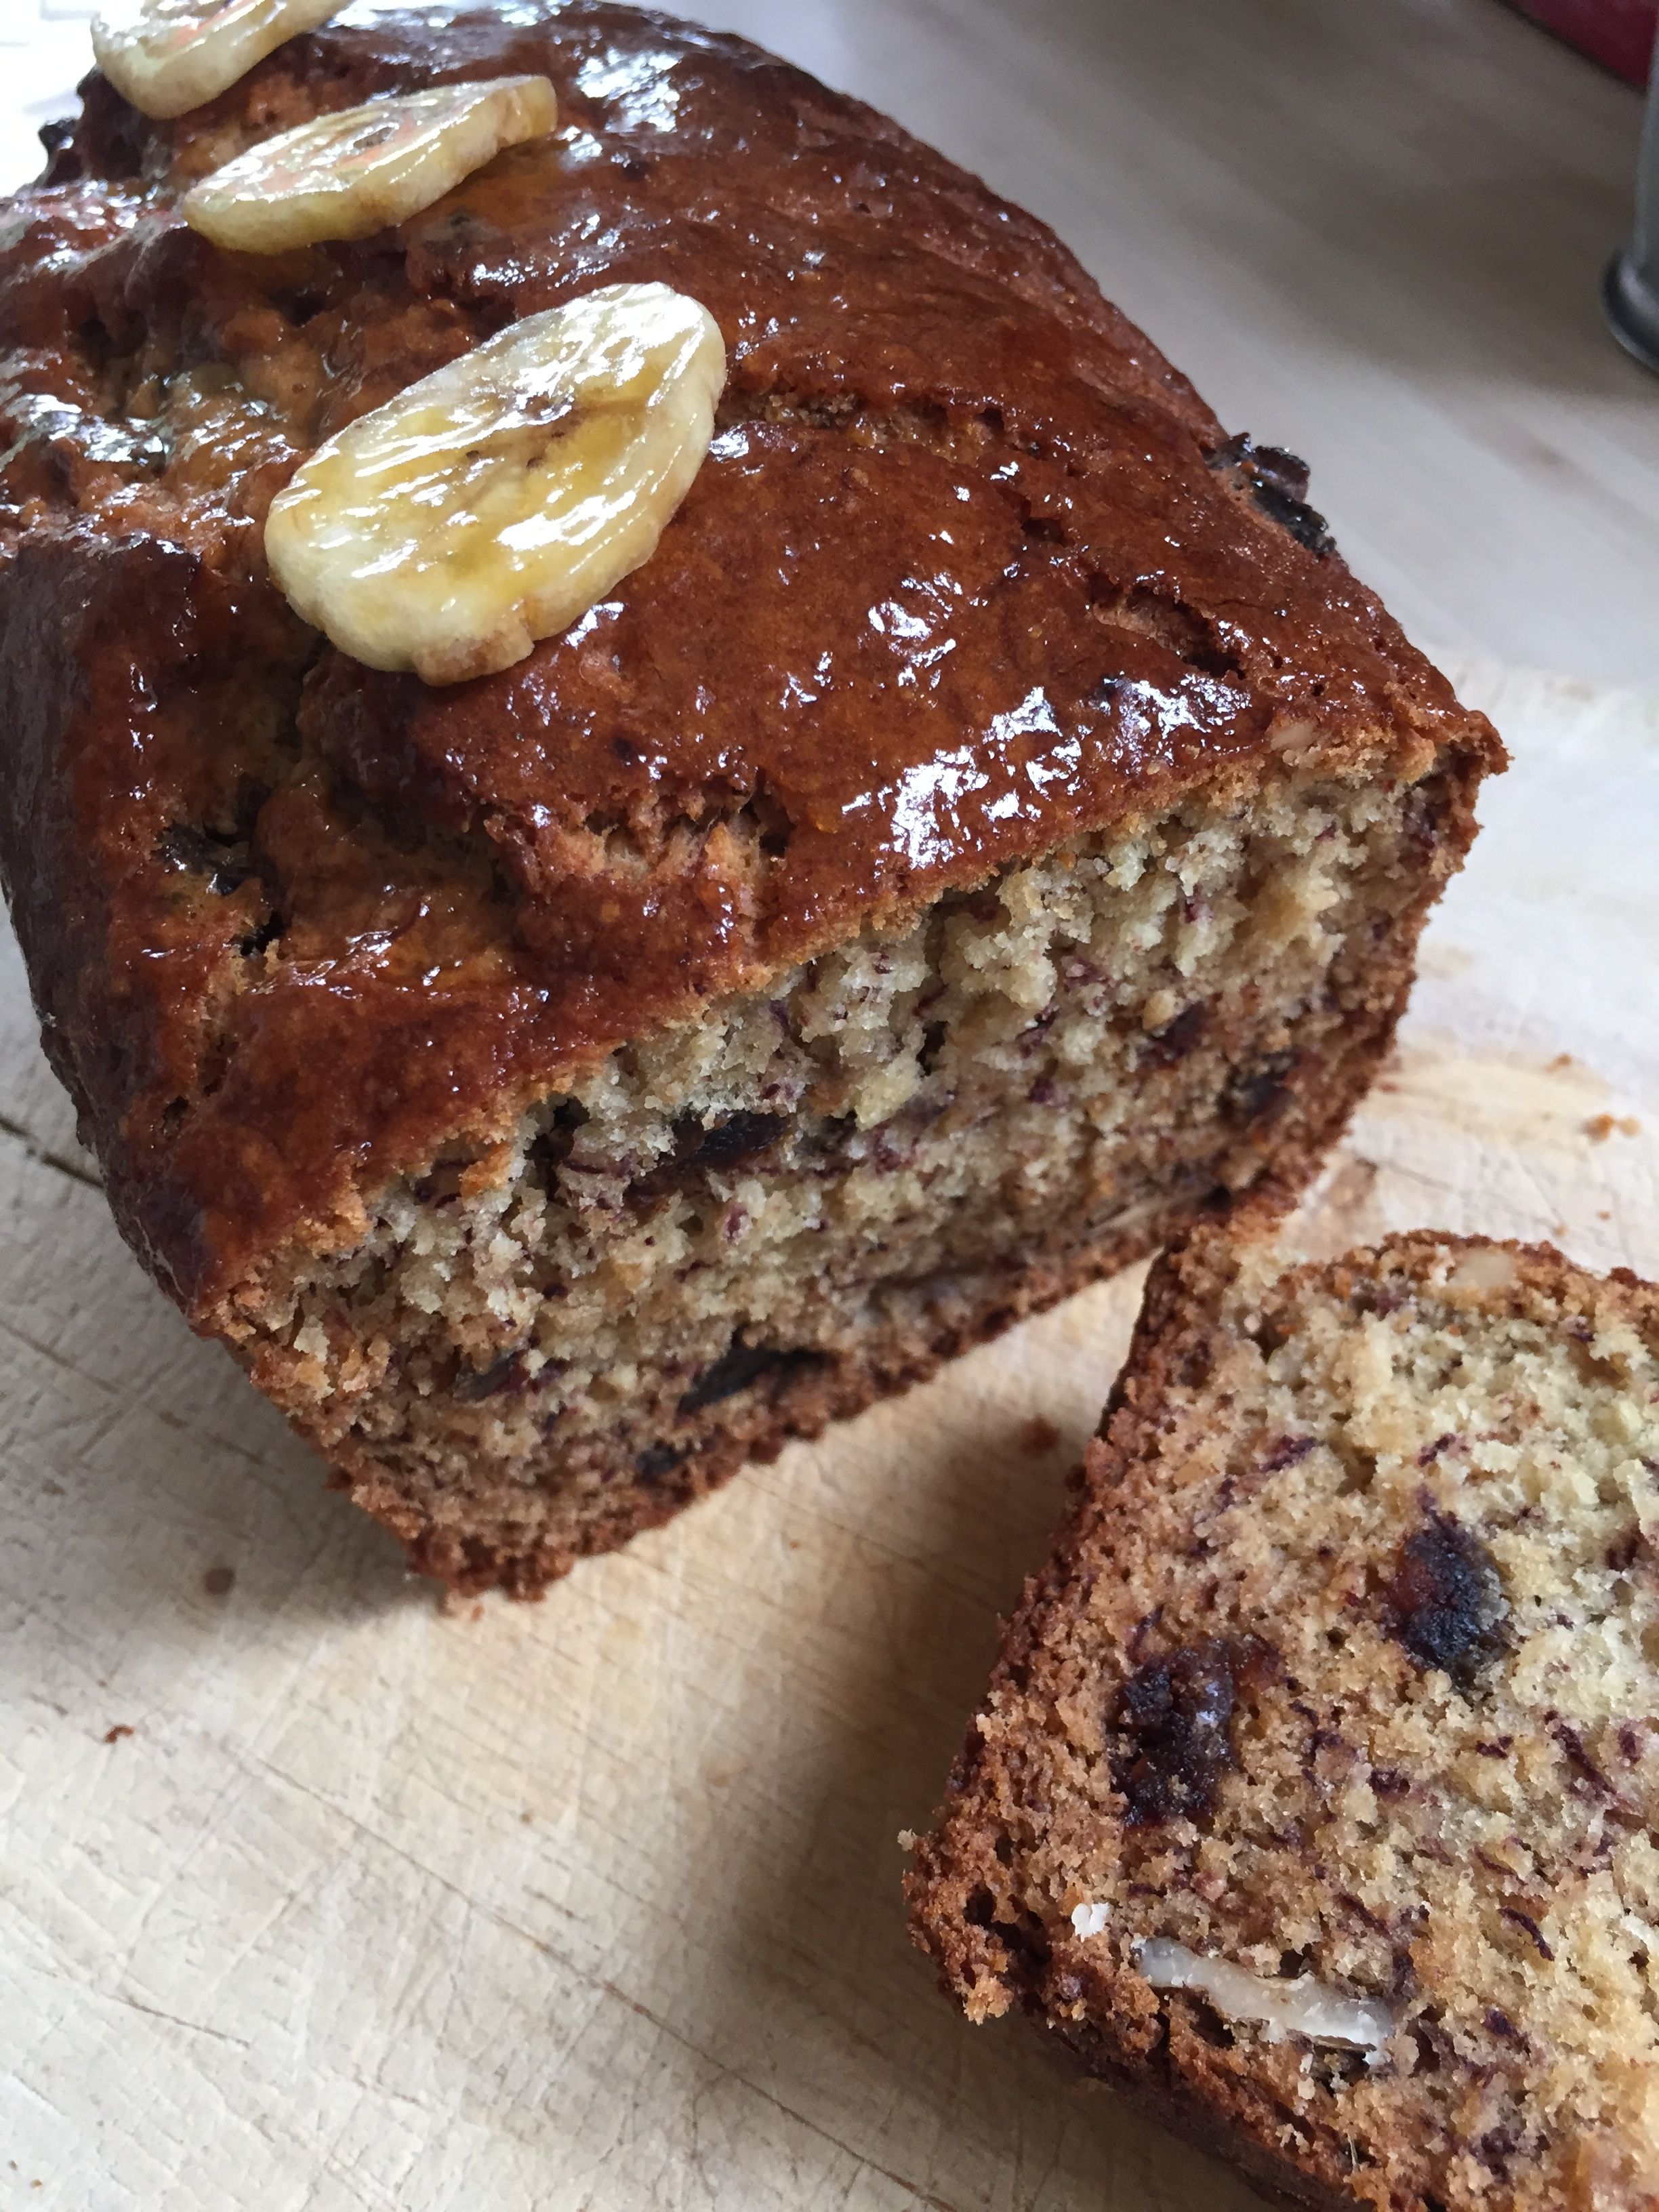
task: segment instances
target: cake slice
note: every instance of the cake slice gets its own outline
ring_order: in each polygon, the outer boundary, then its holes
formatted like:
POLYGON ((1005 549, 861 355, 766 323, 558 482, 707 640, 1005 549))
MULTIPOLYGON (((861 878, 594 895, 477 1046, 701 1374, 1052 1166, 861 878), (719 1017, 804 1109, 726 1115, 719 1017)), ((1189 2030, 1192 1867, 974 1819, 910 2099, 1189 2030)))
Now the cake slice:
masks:
POLYGON ((1048 232, 882 118, 741 42, 591 0, 520 0, 497 9, 362 10, 283 45, 205 107, 151 121, 94 75, 41 183, 6 204, 0 290, 0 861, 53 1063, 75 1097, 122 1230, 199 1331, 222 1338, 353 1495, 452 1585, 529 1591, 765 1455, 1272 1179, 1304 1182, 1363 1091, 1401 1011, 1424 916, 1471 840, 1476 786, 1502 750, 1341 562, 1291 457, 1226 430, 1048 232), (270 505, 327 442, 438 372, 600 288, 666 286, 713 316, 729 368, 706 459, 647 561, 512 667, 441 685, 350 657, 283 599, 262 550, 270 505), (368 101, 477 79, 548 80, 559 128, 506 149, 392 230, 270 253, 225 251, 184 220, 185 196, 270 136, 368 101))
POLYGON ((933 1833, 918 1844, 908 1886, 914 1936, 972 2021, 1023 2008, 1083 2062, 1291 2203, 1402 2212, 1630 2212, 1659 2204, 1659 1291, 1623 1272, 1599 1279, 1552 1251, 1417 1233, 1326 1265, 1289 1266, 1267 1246, 1202 1234, 1155 1267, 1135 1341, 1051 1563, 1028 1585, 933 1833))

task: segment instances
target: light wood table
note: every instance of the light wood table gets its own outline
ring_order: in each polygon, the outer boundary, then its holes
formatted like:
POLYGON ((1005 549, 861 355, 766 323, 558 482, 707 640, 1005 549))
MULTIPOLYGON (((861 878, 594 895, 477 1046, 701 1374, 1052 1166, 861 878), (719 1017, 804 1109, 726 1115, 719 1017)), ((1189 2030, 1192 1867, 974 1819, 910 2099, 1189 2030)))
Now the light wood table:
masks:
MULTIPOLYGON (((1255 2201, 1207 2162, 1067 2077, 1016 2027, 969 2031, 903 1942, 896 1832, 926 1820, 1022 1575, 1035 1565, 1125 1340, 1137 1284, 1106 1285, 959 1363, 929 1387, 782 1459, 529 1607, 444 1608, 340 1501, 217 1350, 194 1341, 123 1251, 35 1044, 15 951, 0 939, 0 2204, 85 2212, 561 2212, 791 2206, 858 2212, 1226 2212, 1255 2201), (1062 1439, 1033 1459, 1020 1431, 1040 1411, 1062 1439)), ((1324 1234, 1423 1222, 1558 1238, 1579 1257, 1659 1271, 1658 703, 1608 686, 1651 678, 1659 569, 1659 390, 1601 333, 1594 277, 1622 222, 1637 103, 1484 0, 1144 5, 1131 0, 852 0, 740 20, 889 107, 1054 219, 1233 422, 1303 447, 1347 550, 1425 638, 1484 652, 1454 671, 1516 747, 1472 864, 1435 921, 1403 1049, 1322 1185, 1324 1234), (1505 674, 1498 661, 1553 663, 1564 678, 1505 674)), ((19 63, 17 100, 51 88, 19 63)))

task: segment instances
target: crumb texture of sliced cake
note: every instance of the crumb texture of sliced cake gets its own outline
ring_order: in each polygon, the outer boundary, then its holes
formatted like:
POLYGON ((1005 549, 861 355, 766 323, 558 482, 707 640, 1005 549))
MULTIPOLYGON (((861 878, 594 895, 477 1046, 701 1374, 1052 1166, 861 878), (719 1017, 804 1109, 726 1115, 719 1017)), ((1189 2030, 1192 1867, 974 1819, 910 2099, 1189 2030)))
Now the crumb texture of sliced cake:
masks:
MULTIPOLYGON (((1341 562, 1291 457, 1226 430, 1047 230, 880 116, 740 41, 591 0, 359 10, 287 40, 207 105, 151 121, 94 75, 40 184, 6 203, 0 246, 0 860, 52 1061, 74 1096, 123 1231, 198 1329, 218 1336, 428 1572, 529 1592, 764 1455, 1163 1240, 1264 1179, 1304 1182, 1363 1091, 1402 1009, 1423 918, 1471 841, 1475 789, 1502 750, 1341 562), (428 414, 603 291, 692 303, 707 341, 651 528, 606 559, 603 594, 579 614, 541 588, 448 641, 395 590, 356 629, 325 580, 380 575, 365 547, 293 534, 350 458, 446 434, 428 414), (331 118, 495 80, 548 88, 522 143, 461 149, 441 198, 366 239, 315 224, 277 252, 228 251, 189 223, 185 199, 281 133, 324 161, 331 118)), ((541 392, 454 463, 501 469, 579 422, 541 392)), ((516 512, 496 541, 521 568, 539 523, 516 512)))
POLYGON ((1415 1233, 1316 1266, 1220 1232, 1200 1232, 1154 1267, 1137 1336, 1052 1562, 1029 1584, 933 1833, 918 1844, 908 1882, 914 1936, 973 2021, 1023 2008, 1084 2063, 1292 2203, 1401 2212, 1648 2212, 1659 2200, 1659 1291, 1625 1273, 1595 1278, 1550 1250, 1415 1233))

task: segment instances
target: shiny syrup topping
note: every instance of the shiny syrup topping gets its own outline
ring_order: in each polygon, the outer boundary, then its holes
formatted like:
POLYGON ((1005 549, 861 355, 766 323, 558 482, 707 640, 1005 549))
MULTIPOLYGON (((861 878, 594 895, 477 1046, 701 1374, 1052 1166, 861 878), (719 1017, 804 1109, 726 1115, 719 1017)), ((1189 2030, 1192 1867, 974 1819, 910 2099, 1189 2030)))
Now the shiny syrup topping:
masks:
POLYGON ((85 1086, 131 1186, 125 1212, 187 1301, 212 1301, 296 1230, 329 1243, 358 1234, 356 1192, 418 1169, 456 1128, 486 1128, 627 1039, 941 891, 1236 772, 1243 789, 1287 718, 1335 748, 1407 698, 1425 723, 1461 728, 1450 696, 1342 567, 1262 508, 1297 495, 1285 456, 1212 464, 1222 426, 1045 230, 879 118, 738 43, 580 0, 561 9, 351 19, 285 46, 207 110, 147 127, 94 79, 82 123, 0 237, 0 334, 64 407, 10 460, 0 527, 40 549, 13 578, 16 619, 48 632, 55 607, 88 611, 18 705, 43 752, 76 759, 76 851, 120 853, 120 890, 95 959, 118 980, 88 1023, 131 1048, 86 1054, 85 1086), (516 668, 442 693, 323 651, 275 597, 258 553, 264 507, 315 443, 507 325, 599 285, 664 282, 705 302, 720 326, 731 372, 709 459, 650 562, 516 668), (243 145, 318 111, 441 83, 513 73, 552 79, 561 128, 505 153, 399 230, 281 257, 227 256, 178 222, 175 195, 243 145), (132 448, 78 437, 118 384, 132 448), (237 869, 179 867, 192 836, 234 845, 237 869), (50 535, 72 507, 125 546, 50 535))

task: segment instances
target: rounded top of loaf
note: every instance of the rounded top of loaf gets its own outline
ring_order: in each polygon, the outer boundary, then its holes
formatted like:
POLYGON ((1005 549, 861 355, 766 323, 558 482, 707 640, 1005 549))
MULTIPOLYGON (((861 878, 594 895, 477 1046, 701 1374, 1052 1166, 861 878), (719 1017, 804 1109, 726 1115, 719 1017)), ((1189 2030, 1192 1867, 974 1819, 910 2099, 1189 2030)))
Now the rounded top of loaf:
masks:
POLYGON ((1235 440, 1044 228, 871 110, 740 41, 590 0, 518 0, 497 9, 354 10, 279 49, 217 101, 167 124, 146 121, 94 75, 40 185, 13 199, 0 240, 0 333, 15 376, 0 526, 6 775, 0 837, 38 989, 128 1231, 187 1300, 223 1294, 284 1243, 349 1243, 365 1194, 461 1135, 477 1139, 618 1045, 1023 858, 1206 788, 1239 803, 1286 765, 1413 777, 1449 743, 1489 761, 1493 743, 1334 555, 1291 459, 1235 440), (723 331, 731 370, 709 457, 653 556, 571 628, 501 675, 441 690, 366 669, 319 642, 275 592, 260 549, 267 504, 319 440, 516 319, 616 282, 664 282, 705 303, 723 331), (181 193, 250 143, 320 112, 443 82, 537 72, 557 87, 559 128, 502 155, 425 212, 369 240, 267 258, 222 252, 182 223, 181 193))

